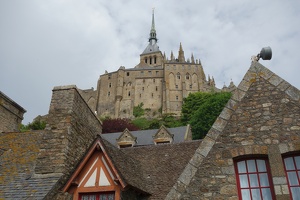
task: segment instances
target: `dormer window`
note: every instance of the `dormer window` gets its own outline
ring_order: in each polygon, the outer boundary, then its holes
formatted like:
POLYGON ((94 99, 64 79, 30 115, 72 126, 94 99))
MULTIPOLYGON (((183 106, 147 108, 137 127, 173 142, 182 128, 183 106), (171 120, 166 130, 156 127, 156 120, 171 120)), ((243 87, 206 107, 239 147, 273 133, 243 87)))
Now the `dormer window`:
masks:
POLYGON ((117 141, 117 145, 118 143, 119 148, 123 148, 132 147, 137 143, 137 138, 133 136, 127 128, 123 131, 123 133, 119 136, 120 137, 116 139, 117 141))
POLYGON ((173 139, 174 135, 169 132, 166 127, 162 125, 161 127, 153 137, 153 142, 156 144, 160 144, 173 143, 173 139))

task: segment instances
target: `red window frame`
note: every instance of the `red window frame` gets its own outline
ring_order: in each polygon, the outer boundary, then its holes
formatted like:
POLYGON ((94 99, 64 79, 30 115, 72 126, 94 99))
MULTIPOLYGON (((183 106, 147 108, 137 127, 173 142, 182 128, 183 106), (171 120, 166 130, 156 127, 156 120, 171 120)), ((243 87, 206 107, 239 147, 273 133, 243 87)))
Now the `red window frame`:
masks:
POLYGON ((234 161, 234 165, 236 177, 237 184, 238 194, 240 200, 244 200, 242 194, 242 190, 246 191, 244 192, 249 192, 249 198, 246 198, 246 200, 256 200, 258 199, 253 197, 255 191, 258 192, 261 200, 265 200, 267 198, 263 198, 263 194, 265 191, 269 191, 270 197, 271 199, 275 199, 275 195, 274 188, 272 180, 269 162, 267 158, 261 157, 251 157, 247 158, 243 158, 235 159, 234 161), (241 165, 245 164, 245 169, 241 169, 240 172, 238 166, 240 162, 241 165), (263 162, 266 164, 264 165, 265 169, 263 169, 259 166, 258 162, 262 163, 263 162), (241 178, 244 178, 244 182, 246 179, 246 182, 241 183, 241 178), (254 161, 255 168, 250 164, 253 164, 254 161))
POLYGON ((296 154, 287 155, 283 157, 283 160, 285 172, 289 190, 291 200, 296 200, 296 198, 299 198, 300 182, 300 153, 296 153, 296 154), (298 191, 294 190, 297 189, 298 191))
POLYGON ((107 198, 104 198, 104 200, 110 200, 112 199, 108 199, 108 195, 114 194, 113 195, 113 200, 115 200, 115 193, 114 191, 112 192, 105 192, 89 193, 80 193, 79 196, 79 200, 83 200, 83 195, 96 195, 96 199, 95 200, 103 200, 103 198, 101 199, 100 197, 102 194, 102 198, 103 196, 107 198))

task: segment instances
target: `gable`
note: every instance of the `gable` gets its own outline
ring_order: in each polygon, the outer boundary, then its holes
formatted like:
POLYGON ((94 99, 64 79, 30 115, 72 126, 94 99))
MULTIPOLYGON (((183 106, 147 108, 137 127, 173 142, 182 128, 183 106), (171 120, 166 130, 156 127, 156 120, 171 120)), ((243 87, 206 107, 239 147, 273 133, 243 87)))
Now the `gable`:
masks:
POLYGON ((169 132, 166 127, 162 125, 161 127, 156 133, 153 137, 154 142, 155 144, 162 143, 172 143, 173 141, 173 139, 174 135, 169 132))
POLYGON ((120 199, 120 193, 121 189, 125 187, 123 182, 120 178, 118 173, 107 154, 105 149, 102 143, 97 139, 89 151, 85 156, 82 161, 73 174, 63 189, 63 191, 68 193, 73 194, 73 199, 81 198, 80 195, 84 194, 88 195, 93 193, 95 194, 106 193, 110 193, 114 195, 116 199, 120 199))
POLYGON ((78 188, 82 189, 94 187, 96 188, 104 186, 113 186, 118 184, 114 181, 116 179, 113 173, 112 174, 112 169, 108 166, 108 162, 104 156, 102 152, 96 151, 98 152, 94 152, 94 154, 89 160, 86 164, 85 166, 79 174, 76 179, 78 180, 79 184, 78 183, 78 188))
MULTIPOLYGON (((183 196, 192 198, 192 194, 201 197, 221 198, 232 197, 237 198, 237 189, 233 165, 233 158, 246 155, 268 155, 271 163, 280 164, 281 154, 286 152, 300 150, 299 140, 300 138, 299 114, 300 108, 300 93, 298 89, 292 86, 284 80, 257 62, 253 62, 250 68, 239 85, 237 89, 215 122, 185 169, 178 178, 177 182, 170 191, 166 199, 179 199, 183 196), (187 192, 187 191, 200 191, 193 194, 187 192)), ((285 180, 283 166, 279 164, 275 167, 271 167, 273 175, 277 176, 275 180, 279 179, 285 180)), ((282 187, 277 181, 275 187, 282 187)))

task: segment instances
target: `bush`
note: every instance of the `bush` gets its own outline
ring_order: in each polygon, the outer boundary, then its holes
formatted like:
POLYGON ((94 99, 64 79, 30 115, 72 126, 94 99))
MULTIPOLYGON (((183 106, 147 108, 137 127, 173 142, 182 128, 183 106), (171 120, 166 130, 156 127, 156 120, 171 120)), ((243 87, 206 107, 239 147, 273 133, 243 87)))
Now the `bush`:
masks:
POLYGON ((135 118, 140 117, 144 115, 144 109, 142 108, 144 104, 142 103, 141 102, 138 106, 134 106, 133 110, 133 114, 135 118))
POLYGON ((23 132, 33 130, 44 130, 46 126, 46 122, 44 121, 38 120, 36 120, 31 123, 29 123, 26 125, 21 124, 20 131, 23 132))
POLYGON ((108 119, 104 119, 103 122, 102 133, 106 133, 123 132, 126 128, 130 131, 135 131, 140 129, 132 123, 131 120, 127 119, 119 119, 121 118, 114 119, 106 118, 108 119))

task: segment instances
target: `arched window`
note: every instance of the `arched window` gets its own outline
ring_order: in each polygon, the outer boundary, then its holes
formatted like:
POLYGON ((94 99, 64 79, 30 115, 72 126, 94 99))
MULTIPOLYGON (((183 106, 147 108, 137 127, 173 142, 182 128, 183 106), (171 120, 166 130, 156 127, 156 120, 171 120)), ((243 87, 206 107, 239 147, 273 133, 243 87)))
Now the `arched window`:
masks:
POLYGON ((180 79, 180 73, 178 71, 177 75, 177 79, 180 79))
POLYGON ((146 64, 148 60, 146 59, 148 58, 145 58, 145 62, 146 64))
POLYGON ((149 58, 150 64, 151 66, 152 63, 152 57, 149 58))
POLYGON ((154 60, 154 64, 156 64, 156 59, 157 59, 155 55, 154 60))
POLYGON ((186 73, 186 80, 189 80, 190 78, 190 77, 189 73, 186 73))

